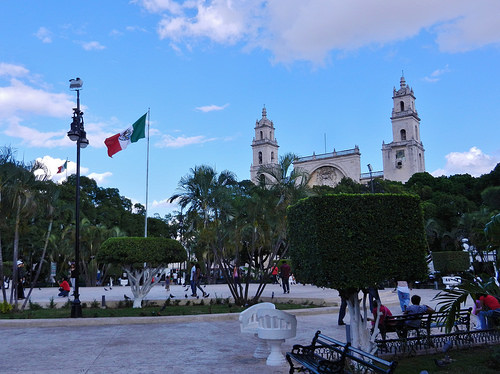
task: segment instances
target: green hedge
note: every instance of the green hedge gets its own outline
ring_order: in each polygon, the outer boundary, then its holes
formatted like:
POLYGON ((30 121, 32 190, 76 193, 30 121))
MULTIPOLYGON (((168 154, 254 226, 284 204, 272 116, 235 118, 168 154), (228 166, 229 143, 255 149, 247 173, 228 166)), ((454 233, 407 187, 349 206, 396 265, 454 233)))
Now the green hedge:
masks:
POLYGON ((435 271, 439 271, 443 275, 451 275, 451 274, 465 271, 470 268, 470 257, 468 252, 460 251, 446 251, 444 252, 432 252, 432 257, 435 271))
POLYGON ((424 278, 428 272, 425 257, 427 247, 422 213, 419 197, 411 195, 376 194, 341 194, 309 197, 288 208, 288 231, 290 247, 289 252, 293 265, 293 271, 298 281, 341 290, 358 290, 394 278, 413 281, 424 278))
POLYGON ((148 238, 140 237, 116 237, 107 239, 102 245, 97 255, 97 259, 99 262, 142 267, 144 263, 153 266, 165 265, 169 263, 186 261, 187 257, 186 252, 182 245, 177 240, 157 237, 148 238))

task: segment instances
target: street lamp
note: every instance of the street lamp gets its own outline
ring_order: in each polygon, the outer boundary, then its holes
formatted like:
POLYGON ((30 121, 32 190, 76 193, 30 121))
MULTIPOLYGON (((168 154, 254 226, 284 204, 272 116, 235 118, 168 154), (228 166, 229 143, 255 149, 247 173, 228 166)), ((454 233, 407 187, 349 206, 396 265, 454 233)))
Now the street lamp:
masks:
POLYGON ((373 182, 372 174, 373 170, 371 164, 368 164, 367 166, 369 171, 370 177, 371 193, 374 193, 374 189, 373 182))
POLYGON ((80 255, 80 220, 79 216, 80 210, 80 148, 86 148, 89 143, 84 129, 83 112, 80 111, 80 100, 79 95, 83 85, 83 81, 79 78, 74 79, 70 79, 70 90, 73 90, 77 92, 77 107, 73 109, 73 116, 70 130, 67 134, 71 141, 76 141, 77 146, 76 179, 75 214, 75 274, 74 295, 74 299, 72 303, 71 314, 72 319, 82 317, 82 312, 81 303, 79 297, 79 289, 78 282, 80 271, 79 261, 80 255))

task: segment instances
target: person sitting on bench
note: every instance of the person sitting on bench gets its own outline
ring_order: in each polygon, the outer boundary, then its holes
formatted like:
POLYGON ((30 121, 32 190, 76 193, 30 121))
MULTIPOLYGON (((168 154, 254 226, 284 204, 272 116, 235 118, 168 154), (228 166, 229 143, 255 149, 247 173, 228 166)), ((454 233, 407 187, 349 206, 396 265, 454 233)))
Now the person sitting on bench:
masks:
MULTIPOLYGON (((410 315, 425 313, 432 313, 435 311, 427 305, 420 305, 421 297, 417 295, 413 295, 411 298, 412 305, 408 306, 403 314, 410 315)), ((420 328, 421 318, 408 319, 410 320, 405 321, 405 326, 412 328, 420 328)))
POLYGON ((480 329, 483 330, 490 328, 488 319, 494 316, 495 312, 500 314, 500 303, 496 297, 491 295, 481 294, 478 299, 479 303, 479 307, 476 310, 476 314, 478 311, 478 316, 480 324, 480 329))
POLYGON ((374 300, 373 301, 373 308, 372 310, 373 318, 368 317, 367 319, 371 321, 372 321, 372 328, 374 327, 377 316, 377 309, 380 302, 380 313, 381 313, 378 327, 382 337, 385 341, 386 335, 386 329, 385 320, 387 316, 392 316, 391 312, 386 306, 382 305, 380 301, 376 299, 374 300))

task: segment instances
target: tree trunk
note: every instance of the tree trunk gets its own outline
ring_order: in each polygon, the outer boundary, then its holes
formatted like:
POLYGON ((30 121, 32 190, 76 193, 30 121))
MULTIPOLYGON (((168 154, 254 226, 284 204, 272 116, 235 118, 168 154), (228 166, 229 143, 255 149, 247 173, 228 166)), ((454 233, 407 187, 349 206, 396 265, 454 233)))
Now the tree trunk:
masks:
POLYGON ((1 230, 0 233, 0 282, 1 282, 0 286, 2 290, 3 302, 7 302, 7 298, 6 291, 4 285, 4 277, 3 266, 4 268, 3 259, 2 249, 1 238, 1 230))
POLYGON ((160 278, 156 277, 153 282, 154 275, 163 268, 159 267, 151 269, 149 268, 145 268, 142 270, 136 270, 132 271, 132 269, 124 268, 124 269, 128 276, 129 280, 131 284, 131 290, 133 294, 134 298, 133 308, 141 308, 143 299, 145 298, 152 288, 155 285, 159 282, 160 278), (142 278, 143 282, 142 287, 140 284, 142 278))
MULTIPOLYGON (((351 294, 346 298, 350 316, 350 333, 352 346, 368 352, 372 352, 375 345, 371 340, 370 332, 367 325, 368 310, 366 304, 367 294, 364 294, 363 299, 363 316, 361 313, 361 308, 360 301, 358 297, 359 291, 351 294)), ((379 317, 378 315, 376 328, 378 328, 378 321, 379 317)), ((374 329, 374 334, 376 334, 376 329, 374 329)))
POLYGON ((19 195, 17 198, 17 206, 15 226, 15 231, 13 251, 13 268, 12 275, 10 303, 12 304, 14 300, 14 310, 18 310, 18 297, 17 293, 18 279, 18 273, 17 262, 18 258, 19 236, 19 230, 21 210, 21 198, 19 195))
POLYGON ((51 219, 49 223, 48 229, 44 246, 40 260, 40 262, 35 276, 31 284, 30 290, 29 291, 27 295, 21 308, 23 311, 35 286, 41 272, 42 265, 43 265, 46 252, 53 225, 53 219, 51 219))

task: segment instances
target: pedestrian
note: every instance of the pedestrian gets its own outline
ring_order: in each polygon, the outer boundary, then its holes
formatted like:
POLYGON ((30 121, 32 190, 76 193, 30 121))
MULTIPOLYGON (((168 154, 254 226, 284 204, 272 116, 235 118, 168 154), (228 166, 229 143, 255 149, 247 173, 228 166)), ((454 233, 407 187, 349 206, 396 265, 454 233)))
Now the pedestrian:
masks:
POLYGON ((26 272, 25 271, 24 264, 22 260, 17 260, 17 275, 18 279, 17 290, 17 298, 20 299, 25 299, 24 290, 24 284, 26 272))
POLYGON ((199 264, 196 264, 196 270, 195 283, 196 287, 195 290, 198 289, 202 291, 202 292, 203 297, 207 297, 210 295, 206 293, 205 292, 201 287, 201 283, 202 277, 201 268, 199 264))
POLYGON ((166 274, 168 275, 165 275, 165 288, 167 291, 171 291, 170 290, 171 277, 170 274, 166 274))
POLYGON ((405 312, 410 303, 410 292, 408 284, 406 281, 397 281, 397 291, 401 309, 403 313, 405 312))
POLYGON ((72 262, 70 266, 70 273, 71 287, 73 288, 73 292, 75 290, 77 274, 76 273, 76 267, 74 262, 72 262))
POLYGON ((195 282, 196 272, 196 267, 194 263, 195 262, 190 262, 191 266, 190 277, 190 285, 192 292, 191 296, 196 297, 196 286, 195 282))
POLYGON ((174 285, 178 285, 178 274, 176 270, 173 274, 173 283, 174 285))
POLYGON ((339 294, 339 295, 341 298, 341 304, 339 312, 338 323, 339 326, 345 325, 344 318, 346 314, 347 302, 347 300, 339 294))
POLYGON ((277 279, 279 271, 278 267, 275 264, 272 269, 272 278, 273 284, 278 284, 278 279, 277 279))
POLYGON ((239 263, 235 263, 233 270, 233 278, 235 285, 237 285, 241 287, 240 276, 240 270, 238 264, 239 263))
POLYGON ((280 276, 282 280, 282 284, 283 288, 285 294, 290 292, 289 282, 289 278, 291 273, 291 269, 289 265, 287 264, 286 260, 283 260, 283 262, 281 266, 281 269, 280 276))
POLYGON ((58 296, 66 297, 68 296, 70 291, 70 287, 66 277, 65 276, 59 286, 59 292, 58 296))

